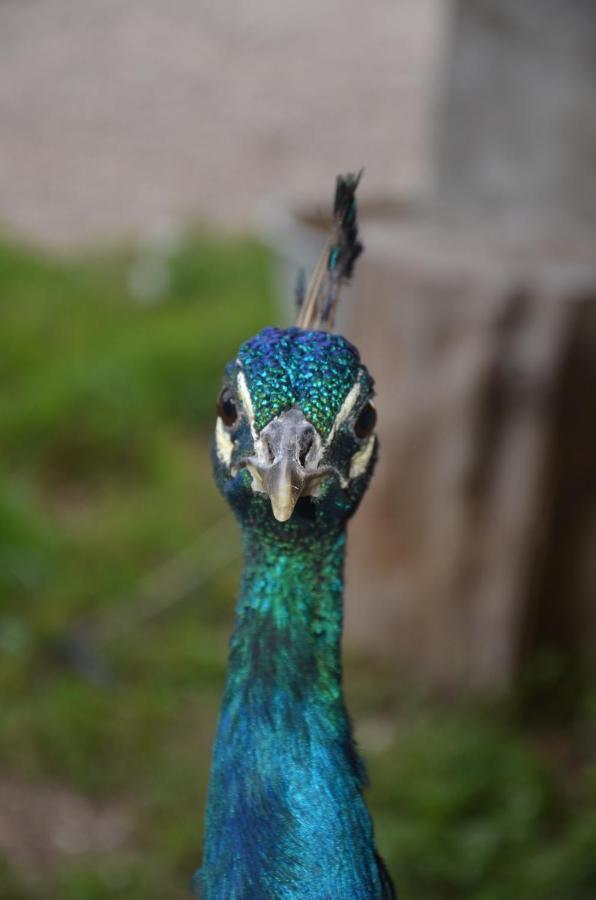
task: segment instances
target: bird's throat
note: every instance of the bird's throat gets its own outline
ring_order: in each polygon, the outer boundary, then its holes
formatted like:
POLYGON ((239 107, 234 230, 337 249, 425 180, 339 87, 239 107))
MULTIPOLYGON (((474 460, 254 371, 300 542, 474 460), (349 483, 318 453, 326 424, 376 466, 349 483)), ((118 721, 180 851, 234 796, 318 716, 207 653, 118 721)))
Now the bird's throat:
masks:
POLYGON ((274 537, 244 532, 244 566, 236 616, 236 626, 232 637, 227 696, 230 691, 242 690, 242 685, 259 685, 266 690, 285 690, 304 699, 310 695, 317 703, 341 699, 341 638, 343 614, 343 571, 345 552, 345 529, 322 536, 305 533, 300 541, 285 542, 274 537))

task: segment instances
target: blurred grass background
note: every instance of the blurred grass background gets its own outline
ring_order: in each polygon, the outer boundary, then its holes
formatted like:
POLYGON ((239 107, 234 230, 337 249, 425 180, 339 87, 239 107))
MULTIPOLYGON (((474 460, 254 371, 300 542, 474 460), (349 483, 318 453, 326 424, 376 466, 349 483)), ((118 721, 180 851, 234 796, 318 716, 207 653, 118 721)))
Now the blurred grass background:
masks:
MULTIPOLYGON (((40 799, 49 789, 83 803, 91 819, 113 809, 124 826, 101 847, 57 839, 49 822, 32 831, 10 820, 12 849, 0 864, 0 896, 6 900, 126 900, 182 897, 200 855, 202 819, 212 739, 223 680, 239 567, 238 534, 211 480, 209 450, 214 405, 224 364, 244 338, 280 317, 273 309, 267 252, 252 239, 198 232, 180 236, 164 248, 124 248, 60 258, 4 240, 0 245, 0 781, 28 797, 32 818, 44 817, 40 799)), ((596 895, 596 690, 583 694, 573 721, 536 720, 525 696, 462 706, 438 705, 366 658, 347 655, 348 700, 373 783, 369 795, 381 849, 406 900, 498 900, 513 896, 533 900, 592 900, 596 895)), ((542 670, 542 690, 558 674, 542 670)))

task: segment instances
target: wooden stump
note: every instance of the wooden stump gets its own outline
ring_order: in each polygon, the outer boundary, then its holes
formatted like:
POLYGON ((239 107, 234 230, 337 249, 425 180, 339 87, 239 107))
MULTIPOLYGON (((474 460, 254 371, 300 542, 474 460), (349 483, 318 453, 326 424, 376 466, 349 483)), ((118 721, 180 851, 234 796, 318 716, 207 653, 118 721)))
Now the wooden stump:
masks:
POLYGON ((486 227, 452 229, 412 216, 397 224, 366 222, 367 248, 349 306, 348 331, 377 379, 381 450, 379 469, 350 534, 347 616, 348 639, 392 659, 441 691, 509 686, 526 655, 545 643, 596 650, 596 365, 596 238, 574 234, 538 237, 486 227))

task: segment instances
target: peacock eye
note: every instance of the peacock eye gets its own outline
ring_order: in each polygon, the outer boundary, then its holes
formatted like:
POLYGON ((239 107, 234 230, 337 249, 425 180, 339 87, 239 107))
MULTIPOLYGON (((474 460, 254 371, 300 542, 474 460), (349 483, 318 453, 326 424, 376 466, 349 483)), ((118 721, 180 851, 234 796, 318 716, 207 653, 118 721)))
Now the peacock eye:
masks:
POLYGON ((361 439, 369 437, 372 433, 375 427, 377 419, 377 415, 376 410, 372 402, 368 401, 364 406, 360 412, 354 426, 354 431, 357 437, 361 439))
POLYGON ((238 415, 236 403, 232 392, 229 387, 224 387, 220 393, 217 403, 217 413, 224 425, 229 426, 234 424, 238 415))

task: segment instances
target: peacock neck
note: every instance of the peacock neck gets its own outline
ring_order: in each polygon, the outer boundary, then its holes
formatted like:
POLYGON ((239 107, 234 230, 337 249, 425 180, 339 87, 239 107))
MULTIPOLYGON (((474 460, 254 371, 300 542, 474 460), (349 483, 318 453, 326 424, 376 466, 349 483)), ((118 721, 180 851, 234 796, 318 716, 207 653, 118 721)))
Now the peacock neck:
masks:
POLYGON ((203 865, 197 877, 204 900, 227 900, 238 897, 302 900, 330 897, 370 900, 385 897, 383 870, 375 851, 371 820, 361 792, 367 776, 356 752, 342 694, 340 658, 345 531, 342 527, 319 535, 305 530, 287 535, 287 530, 275 527, 272 531, 244 531, 245 562, 230 653, 228 675, 215 743, 207 807, 203 865))
POLYGON ((243 535, 245 562, 236 614, 236 626, 231 642, 227 697, 249 684, 252 690, 282 691, 304 703, 308 697, 321 704, 342 703, 341 678, 341 638, 343 615, 343 573, 346 538, 344 528, 325 534, 303 534, 300 540, 284 540, 283 536, 258 533, 248 530, 243 535))

